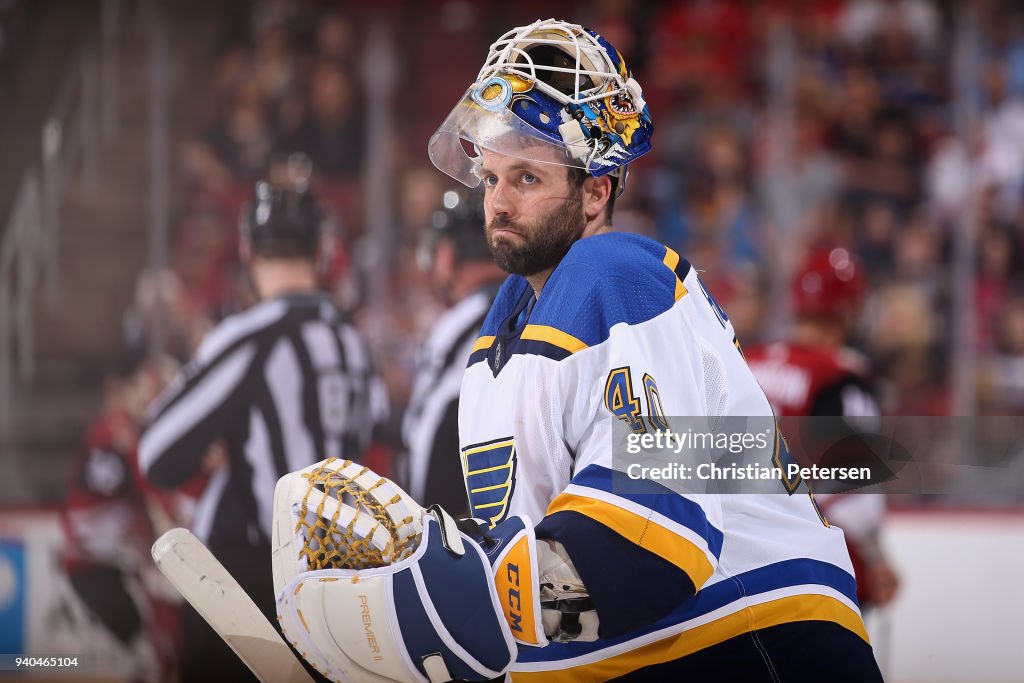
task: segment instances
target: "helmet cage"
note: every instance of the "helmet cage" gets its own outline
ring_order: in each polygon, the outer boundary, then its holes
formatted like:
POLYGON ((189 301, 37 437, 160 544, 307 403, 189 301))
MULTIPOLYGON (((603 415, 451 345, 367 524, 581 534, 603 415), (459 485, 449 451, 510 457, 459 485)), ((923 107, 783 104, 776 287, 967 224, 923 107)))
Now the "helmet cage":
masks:
POLYGON ((614 47, 598 35, 578 25, 549 19, 509 31, 492 44, 485 64, 474 82, 430 140, 428 151, 434 165, 463 184, 474 188, 480 183, 479 166, 482 148, 507 156, 577 168, 595 176, 610 174, 620 178, 620 192, 628 163, 650 150, 650 136, 654 129, 638 83, 633 80, 614 47), (564 55, 571 66, 538 63, 529 52, 539 46, 552 46, 564 55), (571 74, 571 88, 558 89, 550 83, 561 75, 566 85, 571 74))

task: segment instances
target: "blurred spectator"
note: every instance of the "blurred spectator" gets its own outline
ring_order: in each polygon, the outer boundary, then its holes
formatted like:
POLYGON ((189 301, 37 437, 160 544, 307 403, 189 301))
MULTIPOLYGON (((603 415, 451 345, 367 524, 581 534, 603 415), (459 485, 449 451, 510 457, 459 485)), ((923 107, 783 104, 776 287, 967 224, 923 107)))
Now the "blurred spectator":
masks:
POLYGON ((985 30, 990 40, 986 47, 994 59, 1001 59, 1004 63, 1008 86, 1014 98, 1024 96, 1024 14, 1017 3, 1003 2, 996 5, 991 13, 982 17, 985 21, 985 30))
POLYGON ((700 135, 695 166, 683 179, 682 206, 670 206, 660 219, 660 236, 671 244, 689 244, 698 239, 720 239, 725 250, 723 255, 730 264, 739 266, 757 260, 760 252, 755 215, 749 194, 748 164, 739 138, 733 130, 722 125, 709 129, 700 135))
POLYGON ((867 337, 870 341, 872 355, 883 358, 909 348, 928 348, 934 341, 938 332, 934 313, 927 300, 918 288, 905 284, 892 284, 877 289, 869 304, 870 313, 863 318, 867 325, 867 337))
POLYGON ((792 121, 792 146, 787 155, 788 168, 786 173, 780 172, 776 165, 780 151, 778 136, 783 135, 783 122, 766 117, 759 127, 754 153, 758 170, 758 210, 763 214, 774 198, 783 197, 797 218, 796 224, 772 226, 773 230, 782 235, 802 232, 799 226, 820 226, 819 212, 826 207, 831 207, 842 191, 843 176, 839 156, 827 145, 830 121, 828 107, 819 89, 822 85, 818 79, 809 75, 799 85, 798 104, 792 121))
POLYGON ((258 87, 264 100, 273 107, 281 101, 295 84, 298 74, 298 66, 296 56, 292 47, 288 23, 290 12, 288 3, 278 2, 262 2, 254 12, 252 21, 253 47, 251 61, 251 77, 258 87))
POLYGON ((894 31, 904 32, 911 37, 914 48, 923 53, 929 53, 938 47, 941 27, 940 18, 935 4, 926 0, 849 0, 838 18, 838 30, 843 39, 859 49, 867 51, 883 40, 894 31))
POLYGON ((995 414, 1020 414, 1024 409, 1024 294, 1019 292, 1005 301, 999 313, 996 325, 996 351, 984 364, 981 378, 983 395, 987 404, 992 407, 995 414))
POLYGON ((209 327, 206 311, 193 305, 177 274, 171 270, 165 270, 159 273, 144 271, 138 275, 133 306, 124 314, 123 324, 126 345, 133 357, 143 357, 156 342, 166 353, 179 360, 187 359, 209 327))
POLYGON ((878 84, 869 71, 861 66, 855 64, 847 66, 843 74, 839 85, 838 98, 842 105, 838 110, 834 129, 831 133, 831 143, 838 152, 865 158, 871 148, 874 123, 881 106, 878 84))
POLYGON ((201 136, 198 146, 186 161, 202 186, 216 188, 232 180, 244 180, 257 177, 264 169, 273 144, 273 133, 264 107, 260 101, 238 96, 225 119, 216 123, 201 136))
POLYGON ((630 170, 626 185, 630 189, 616 199, 614 222, 615 231, 636 233, 655 238, 658 228, 654 214, 653 200, 650 195, 648 178, 651 174, 644 169, 630 170))
POLYGON ((213 319, 219 319, 234 308, 232 297, 233 293, 231 283, 237 259, 237 233, 215 207, 203 207, 190 214, 179 228, 173 258, 173 268, 181 285, 189 316, 196 317, 208 316, 213 319))
POLYGON ((914 130, 906 112, 893 109, 877 111, 863 133, 867 135, 865 140, 845 139, 844 162, 846 179, 846 195, 855 207, 863 207, 874 201, 888 202, 902 216, 908 215, 918 198, 919 182, 922 173, 923 163, 914 130))
POLYGON ((891 203, 881 200, 870 201, 864 208, 859 233, 858 248, 859 256, 868 264, 868 270, 873 278, 880 280, 892 273, 893 263, 892 248, 900 228, 900 217, 891 203))
POLYGON ((315 39, 315 50, 318 57, 349 65, 354 64, 356 43, 355 34, 352 25, 344 15, 336 12, 329 12, 320 18, 317 23, 315 39))
POLYGON ((631 55, 629 63, 632 70, 643 70, 647 55, 642 52, 645 47, 642 40, 638 40, 640 33, 640 24, 650 17, 644 16, 651 13, 652 9, 635 0, 598 0, 593 8, 594 16, 581 21, 598 33, 616 47, 620 54, 631 55))
POLYGON ((19 37, 24 34, 25 8, 24 3, 17 0, 0 0, 0 99, 4 96, 9 76, 17 50, 19 37))
POLYGON ((1021 271, 1020 246, 1017 237, 1008 227, 997 224, 988 224, 981 232, 978 246, 979 268, 975 288, 975 313, 977 325, 976 345, 985 350, 990 350, 994 347, 997 315, 1002 310, 1009 291, 1011 273, 1021 271))
POLYGON ((996 189, 995 205, 996 215, 1003 220, 1010 220, 1021 206, 1021 189, 1024 185, 1024 98, 1014 96, 1008 89, 1006 69, 1003 63, 991 60, 984 68, 984 88, 989 110, 982 123, 982 148, 980 163, 984 181, 996 189))
POLYGON ((881 377, 882 406, 885 414, 900 416, 949 416, 952 412, 952 396, 948 385, 949 377, 945 373, 945 359, 937 356, 932 350, 923 346, 909 346, 893 350, 890 355, 881 358, 879 369, 881 377))
POLYGON ((648 102, 660 105, 662 109, 683 103, 695 93, 734 91, 741 89, 747 76, 746 68, 752 47, 752 38, 749 14, 738 0, 697 0, 683 3, 667 3, 659 8, 655 16, 650 37, 650 93, 645 92, 648 102))
POLYGON ((282 138, 276 146, 277 151, 286 154, 302 151, 312 159, 314 171, 320 176, 335 179, 355 180, 362 168, 364 137, 361 98, 351 74, 342 63, 328 59, 320 59, 312 66, 307 87, 307 110, 296 130, 282 138))
POLYGON ((101 413, 88 427, 81 452, 73 466, 61 517, 69 543, 62 558, 71 584, 82 601, 121 646, 132 669, 124 675, 133 680, 166 681, 173 675, 180 639, 180 621, 177 595, 149 559, 149 549, 158 534, 170 527, 178 509, 172 495, 154 490, 140 475, 137 456, 140 422, 144 407, 169 379, 175 365, 164 360, 145 361, 135 372, 107 375, 101 413))
POLYGON ((927 200, 928 206, 938 219, 947 224, 957 221, 967 207, 972 192, 978 185, 969 151, 962 141, 952 136, 946 136, 936 142, 934 151, 927 168, 924 179, 927 187, 927 200))

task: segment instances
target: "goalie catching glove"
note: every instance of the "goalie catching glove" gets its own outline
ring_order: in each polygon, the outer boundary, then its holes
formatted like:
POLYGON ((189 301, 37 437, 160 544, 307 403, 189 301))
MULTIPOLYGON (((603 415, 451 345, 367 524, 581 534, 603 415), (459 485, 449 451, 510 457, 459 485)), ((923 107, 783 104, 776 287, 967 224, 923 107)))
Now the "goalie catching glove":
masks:
POLYGON ((326 676, 341 683, 399 681, 435 683, 452 679, 485 680, 504 675, 516 658, 516 643, 543 647, 550 636, 558 640, 596 638, 597 617, 568 557, 557 543, 536 540, 530 520, 514 516, 486 532, 470 519, 457 522, 437 506, 425 510, 394 483, 351 461, 327 460, 281 478, 274 495, 273 572, 278 614, 285 636, 314 667, 326 676))

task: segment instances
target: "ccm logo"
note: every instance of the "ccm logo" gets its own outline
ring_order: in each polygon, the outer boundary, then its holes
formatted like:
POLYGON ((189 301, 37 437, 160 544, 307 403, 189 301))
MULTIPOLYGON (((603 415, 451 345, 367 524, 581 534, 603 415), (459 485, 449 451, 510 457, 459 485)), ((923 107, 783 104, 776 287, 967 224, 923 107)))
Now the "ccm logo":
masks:
POLYGON ((361 619, 368 645, 373 653, 375 661, 382 661, 383 657, 372 626, 372 619, 367 597, 364 595, 359 595, 361 619))
POLYGON ((518 564, 506 563, 506 574, 510 586, 507 592, 507 601, 509 610, 508 615, 508 620, 513 631, 522 632, 523 630, 521 623, 523 618, 521 596, 519 588, 520 586, 520 576, 518 564))

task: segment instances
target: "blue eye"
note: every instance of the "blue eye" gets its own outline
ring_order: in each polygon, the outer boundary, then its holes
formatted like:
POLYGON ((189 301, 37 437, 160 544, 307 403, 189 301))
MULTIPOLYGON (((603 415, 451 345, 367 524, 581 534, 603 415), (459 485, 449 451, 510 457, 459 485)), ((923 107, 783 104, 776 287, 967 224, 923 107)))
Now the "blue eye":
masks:
POLYGON ((496 176, 492 175, 488 175, 483 178, 483 182, 485 186, 492 187, 496 185, 497 181, 496 176))
POLYGON ((523 183, 528 184, 532 184, 536 182, 537 178, 531 174, 527 173, 522 175, 522 179, 523 183))

